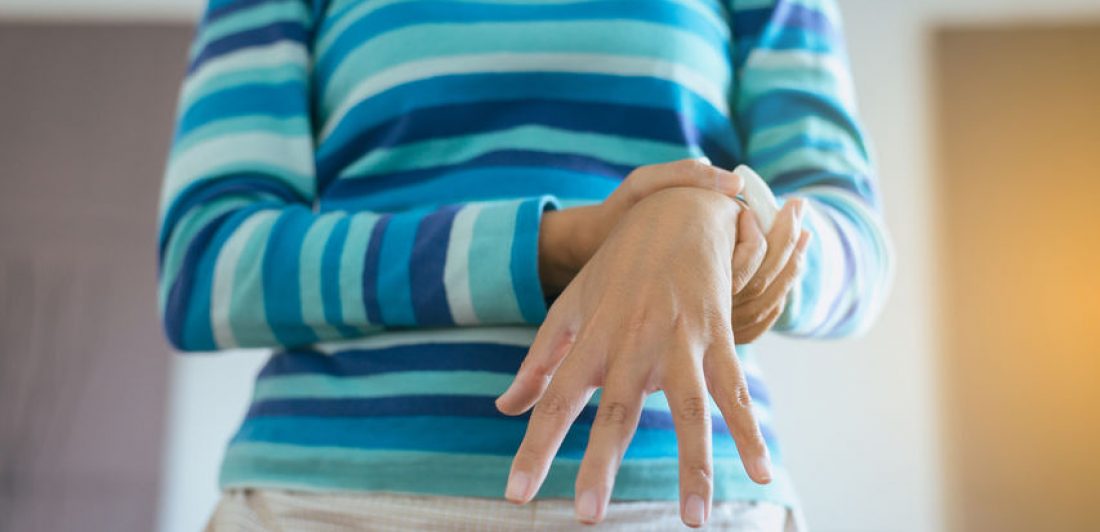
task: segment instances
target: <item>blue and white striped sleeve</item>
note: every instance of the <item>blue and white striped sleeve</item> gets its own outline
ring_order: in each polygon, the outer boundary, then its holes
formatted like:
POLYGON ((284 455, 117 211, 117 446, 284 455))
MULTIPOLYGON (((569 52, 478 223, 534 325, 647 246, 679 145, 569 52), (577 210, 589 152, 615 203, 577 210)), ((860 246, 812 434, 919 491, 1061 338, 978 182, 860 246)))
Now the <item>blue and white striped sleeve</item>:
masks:
POLYGON ((731 23, 737 85, 733 97, 735 119, 745 141, 746 162, 764 177, 779 198, 802 197, 808 200, 803 224, 813 235, 807 253, 807 267, 800 283, 789 293, 784 311, 772 329, 787 335, 802 337, 839 337, 859 335, 870 326, 887 296, 893 277, 893 252, 883 220, 874 167, 857 114, 838 8, 833 0, 732 0, 731 23))
POLYGON ((317 192, 310 103, 310 36, 314 12, 308 1, 211 1, 199 26, 189 56, 189 68, 180 92, 176 128, 163 183, 159 223, 159 304, 169 342, 182 351, 203 351, 237 347, 291 346, 361 336, 385 326, 430 326, 539 323, 547 309, 537 271, 538 231, 543 210, 558 207, 552 195, 484 201, 390 213, 360 211, 317 213, 313 207, 317 192))

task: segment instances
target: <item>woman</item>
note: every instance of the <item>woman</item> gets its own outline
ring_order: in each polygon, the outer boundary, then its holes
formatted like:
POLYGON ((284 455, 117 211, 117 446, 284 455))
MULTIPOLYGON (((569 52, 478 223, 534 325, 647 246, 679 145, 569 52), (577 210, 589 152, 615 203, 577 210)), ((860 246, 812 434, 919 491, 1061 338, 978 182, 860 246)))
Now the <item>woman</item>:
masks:
POLYGON ((866 329, 885 295, 892 267, 870 163, 855 113, 835 6, 830 1, 506 0, 211 0, 194 41, 162 197, 160 249, 162 310, 168 338, 184 352, 267 346, 277 349, 257 379, 252 406, 227 451, 219 481, 225 492, 210 529, 259 528, 564 528, 575 521, 663 529, 674 523, 771 530, 787 526, 798 505, 771 429, 767 392, 748 344, 768 329, 799 337, 843 337, 866 329), (728 170, 743 162, 759 170, 785 205, 765 235, 749 209, 735 199, 743 183, 728 170))

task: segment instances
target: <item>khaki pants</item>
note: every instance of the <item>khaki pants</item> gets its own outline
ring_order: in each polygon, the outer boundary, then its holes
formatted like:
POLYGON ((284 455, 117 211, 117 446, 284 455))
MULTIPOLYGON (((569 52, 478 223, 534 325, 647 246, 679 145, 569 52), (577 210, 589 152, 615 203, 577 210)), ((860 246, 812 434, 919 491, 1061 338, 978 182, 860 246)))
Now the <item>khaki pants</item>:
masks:
MULTIPOLYGON (((433 530, 507 531, 512 530, 605 530, 642 531, 687 530, 680 520, 678 501, 618 501, 612 503, 603 522, 595 527, 581 525, 574 519, 573 500, 561 499, 537 500, 523 506, 517 506, 500 499, 369 492, 365 493, 321 493, 274 490, 233 489, 224 493, 207 526, 207 532, 240 531, 306 531, 310 532, 360 530, 378 531, 433 530)), ((744 532, 801 532, 800 518, 786 508, 772 503, 749 501, 715 501, 705 529, 744 532)))

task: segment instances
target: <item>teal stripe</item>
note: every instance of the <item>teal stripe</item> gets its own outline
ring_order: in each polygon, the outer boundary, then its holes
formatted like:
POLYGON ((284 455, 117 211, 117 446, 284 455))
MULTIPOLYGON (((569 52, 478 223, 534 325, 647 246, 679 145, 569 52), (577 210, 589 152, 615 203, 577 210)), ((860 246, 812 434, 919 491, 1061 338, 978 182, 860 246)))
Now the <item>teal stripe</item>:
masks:
POLYGON ((417 323, 412 301, 409 267, 411 260, 413 246, 416 241, 416 231, 427 210, 418 210, 394 215, 386 226, 379 259, 377 290, 383 322, 387 325, 413 325, 417 323))
POLYGON ((301 398, 371 398, 406 395, 432 395, 436 394, 481 396, 486 395, 498 395, 504 392, 513 380, 513 376, 497 373, 474 371, 417 371, 389 373, 362 377, 332 377, 324 375, 300 375, 264 378, 257 381, 253 401, 301 398))
MULTIPOLYGON (((502 413, 501 418, 436 416, 338 417, 293 417, 271 416, 247 418, 232 443, 263 442, 313 447, 344 447, 368 450, 402 450, 484 454, 505 456, 514 454, 526 431, 527 418, 505 418, 502 413)), ((666 458, 669 450, 677 448, 676 434, 673 430, 655 429, 638 429, 627 449, 624 460, 666 458)), ((570 428, 558 453, 560 457, 580 459, 586 448, 590 429, 588 425, 575 424, 570 428)), ((732 458, 739 455, 729 434, 714 434, 713 454, 717 458, 732 458)), ((775 455, 779 449, 770 447, 775 455)))
POLYGON ((259 224, 248 239, 234 268, 234 284, 229 316, 231 329, 238 345, 276 345, 277 340, 269 325, 265 309, 262 273, 262 261, 268 245, 269 236, 278 217, 272 216, 259 224))
MULTIPOLYGON (((219 480, 220 487, 270 487, 314 490, 389 491, 497 498, 502 498, 512 456, 500 456, 400 451, 370 451, 340 448, 312 448, 260 443, 242 443, 229 446, 219 480)), ((775 465, 772 482, 766 485, 755 484, 747 476, 739 459, 733 457, 714 460, 714 500, 758 500, 793 506, 798 502, 788 473, 780 463, 775 465)), ((623 462, 617 474, 612 496, 613 500, 679 500, 678 464, 674 458, 623 462)), ((580 464, 579 460, 558 457, 553 460, 549 473, 538 495, 538 499, 574 497, 573 489, 580 464)))
MULTIPOLYGON (((723 72, 729 73, 729 64, 724 51, 717 50, 697 35, 658 24, 620 20, 606 21, 494 23, 491 32, 477 25, 447 24, 427 24, 388 32, 362 44, 342 58, 327 80, 321 72, 322 100, 323 109, 330 110, 337 104, 336 98, 347 93, 356 85, 365 79, 364 72, 378 72, 390 67, 413 61, 466 54, 501 53, 501 42, 508 42, 508 53, 574 53, 603 54, 654 59, 684 65, 698 72, 721 78, 723 72)), ((318 50, 318 60, 322 60, 326 50, 318 50)), ((718 79, 719 84, 729 80, 718 79)))
MULTIPOLYGON (((306 399, 371 398, 422 395, 443 395, 498 396, 504 392, 514 379, 514 375, 476 371, 406 371, 359 377, 337 377, 319 374, 267 377, 257 380, 254 390, 253 402, 284 399, 306 399)), ((669 413, 670 408, 663 392, 659 391, 647 396, 643 402, 643 409, 669 413)), ((589 401, 589 405, 597 405, 601 396, 601 390, 597 390, 589 401)), ((719 412, 717 405, 710 399, 711 412, 719 412)), ((768 410, 755 403, 761 414, 768 415, 768 410)))
POLYGON ((172 154, 183 153, 197 145, 210 141, 216 142, 220 139, 237 134, 253 134, 261 132, 284 136, 290 138, 297 137, 305 139, 310 127, 308 120, 304 117, 292 117, 282 118, 265 115, 250 115, 236 117, 206 124, 192 130, 182 137, 177 138, 173 144, 172 149, 172 154))
POLYGON ((314 217, 309 209, 299 204, 284 209, 277 220, 267 241, 266 250, 262 257, 262 277, 265 311, 273 333, 280 345, 301 345, 316 342, 318 338, 311 328, 306 325, 302 312, 303 287, 300 283, 303 247, 314 217))
POLYGON ((366 309, 362 297, 362 280, 367 247, 374 227, 379 215, 372 213, 358 213, 351 218, 341 257, 339 270, 341 309, 344 323, 351 325, 367 323, 366 309))
POLYGON ((280 84, 292 81, 307 79, 307 72, 302 65, 290 63, 289 64, 267 67, 236 70, 209 79, 184 93, 179 105, 187 106, 213 94, 227 89, 250 84, 280 84))
POLYGON ((537 199, 523 202, 517 212, 516 231, 513 237, 511 268, 513 287, 523 320, 528 323, 542 323, 546 316, 548 310, 541 284, 538 265, 538 250, 539 232, 542 214, 547 209, 556 209, 558 206, 552 196, 544 196, 537 199))
POLYGON ((339 213, 332 213, 316 218, 309 230, 302 245, 299 266, 299 283, 301 290, 301 314, 305 322, 312 326, 318 337, 329 339, 340 338, 341 334, 333 327, 340 321, 328 322, 326 318, 326 309, 324 293, 324 283, 326 278, 334 280, 338 268, 333 268, 326 272, 324 261, 326 257, 325 250, 335 227, 345 217, 339 213))
POLYGON ((468 272, 469 270, 471 297, 475 313, 481 323, 516 323, 522 318, 514 290, 510 266, 516 225, 516 216, 520 201, 486 203, 475 221, 470 246, 468 272))
POLYGON ((484 154, 501 150, 532 150, 589 156, 604 161, 625 166, 637 166, 660 163, 689 157, 691 152, 682 145, 597 133, 585 133, 538 125, 529 125, 488 133, 463 135, 412 143, 388 149, 373 150, 341 172, 341 176, 366 176, 414 170, 464 162, 484 154))
MULTIPOLYGON (((498 498, 502 496, 511 463, 511 457, 392 451, 385 452, 330 448, 320 450, 267 444, 239 444, 229 448, 219 482, 222 488, 263 486, 314 489, 323 488, 360 491, 395 491, 498 498), (432 482, 424 483, 423 478, 431 478, 432 482)), ((612 496, 613 500, 660 500, 675 501, 679 499, 678 466, 674 459, 623 462, 618 472, 612 496)), ((797 502, 788 474, 780 465, 773 472, 773 482, 763 486, 753 483, 744 473, 738 459, 721 459, 714 462, 715 482, 714 500, 762 500, 790 506, 797 502)), ((537 498, 574 498, 573 487, 580 464, 579 460, 556 458, 537 498)))

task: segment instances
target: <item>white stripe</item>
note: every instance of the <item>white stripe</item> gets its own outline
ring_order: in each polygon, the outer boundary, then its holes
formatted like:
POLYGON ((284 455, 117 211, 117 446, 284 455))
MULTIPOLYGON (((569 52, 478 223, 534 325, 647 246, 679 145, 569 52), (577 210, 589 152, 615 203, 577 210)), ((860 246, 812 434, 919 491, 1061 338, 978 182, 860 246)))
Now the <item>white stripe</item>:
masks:
POLYGON ((444 285, 448 303, 455 323, 459 325, 466 325, 479 323, 473 306, 469 281, 469 252, 473 234, 473 226, 484 204, 471 203, 457 212, 452 224, 444 271, 444 285))
POLYGON ((232 298, 235 291, 235 275, 238 263, 244 248, 257 228, 278 216, 278 211, 260 211, 244 220, 225 243, 219 253, 215 266, 214 278, 212 284, 211 305, 210 312, 212 329, 216 343, 219 348, 237 347, 239 345, 232 330, 230 313, 232 298))
MULTIPOLYGON (((797 70, 821 72, 827 72, 833 81, 833 86, 837 91, 834 96, 848 109, 855 109, 854 87, 851 82, 848 67, 836 54, 814 52, 802 50, 775 50, 762 48, 753 51, 747 58, 742 70, 797 70)), ((795 84, 801 81, 793 77, 789 80, 795 84)))
POLYGON ((320 140, 326 139, 352 107, 365 99, 389 89, 411 81, 452 74, 490 72, 526 72, 591 73, 628 76, 649 76, 674 82, 698 94, 723 114, 728 110, 724 89, 705 76, 684 65, 645 57, 628 57, 606 54, 501 53, 448 56, 405 63, 384 70, 366 79, 351 89, 328 117, 321 132, 320 140))
POLYGON ((346 341, 319 343, 314 347, 321 353, 332 354, 351 349, 378 349, 398 346, 434 343, 487 343, 528 347, 532 344, 537 328, 532 326, 517 326, 515 327, 454 327, 434 329, 391 330, 379 335, 346 341))
POLYGON ((264 132, 235 134, 214 137, 197 144, 173 156, 168 168, 163 193, 165 198, 174 198, 182 187, 228 168, 280 169, 285 171, 288 176, 277 176, 304 195, 313 194, 313 153, 307 138, 300 136, 289 136, 264 132))

